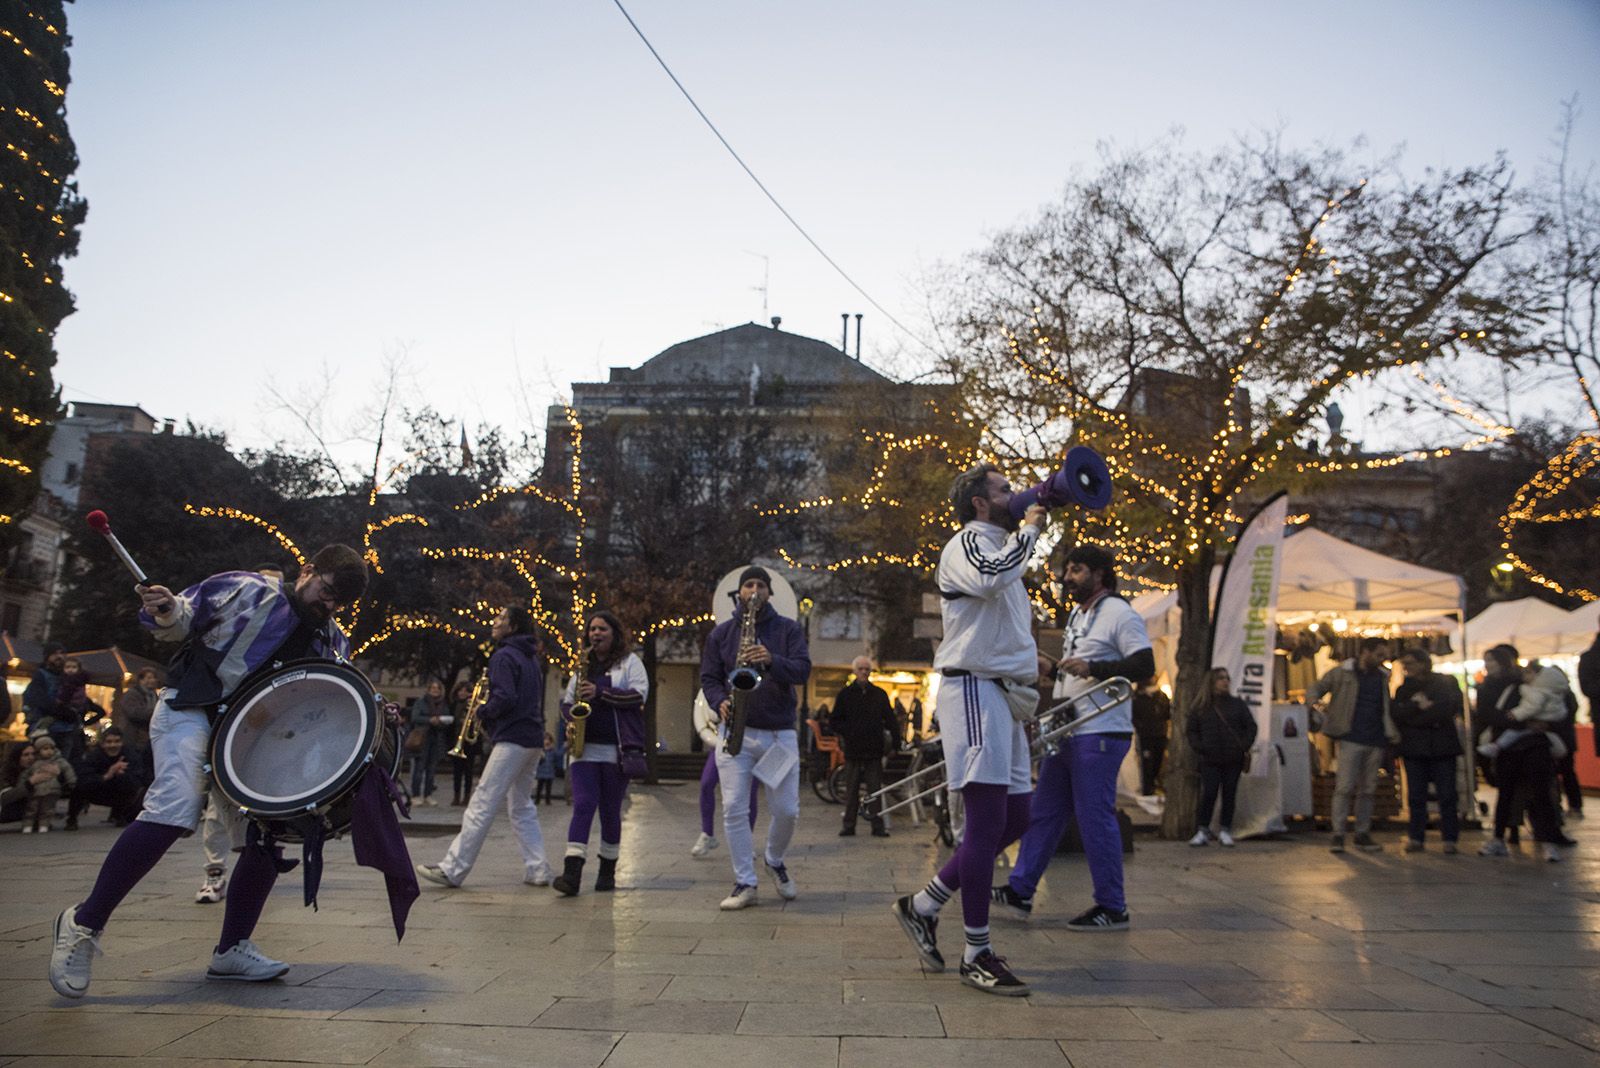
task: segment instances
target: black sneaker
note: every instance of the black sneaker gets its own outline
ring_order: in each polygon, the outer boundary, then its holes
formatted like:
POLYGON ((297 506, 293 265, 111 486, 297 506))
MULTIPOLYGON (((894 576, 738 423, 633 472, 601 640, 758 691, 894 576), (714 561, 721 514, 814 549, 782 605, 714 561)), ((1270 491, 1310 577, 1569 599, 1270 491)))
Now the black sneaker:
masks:
POLYGON ((1066 926, 1068 930, 1079 932, 1097 932, 1127 930, 1130 926, 1129 914, 1125 911, 1114 911, 1096 905, 1068 922, 1066 926))
POLYGON ((1353 844, 1362 851, 1371 852, 1383 851, 1383 846, 1377 842, 1367 833, 1359 833, 1354 836, 1353 844))
POLYGON ((942 972, 946 966, 936 942, 938 915, 928 917, 918 914, 912 906, 912 896, 903 896, 893 903, 892 910, 906 935, 913 943, 921 960, 931 971, 942 972))
POLYGON ((837 836, 844 837, 854 836, 856 833, 856 829, 852 826, 842 827, 837 836))
POLYGON ((1005 960, 994 953, 992 949, 986 949, 972 962, 963 962, 960 967, 960 978, 963 983, 985 992, 1005 996, 1022 997, 1031 994, 1029 987, 1009 970, 1005 960))
POLYGON ((992 903, 999 906, 1012 917, 1021 921, 1028 921, 1031 917, 1031 899, 1022 897, 1007 884, 1003 884, 992 889, 991 894, 992 903))

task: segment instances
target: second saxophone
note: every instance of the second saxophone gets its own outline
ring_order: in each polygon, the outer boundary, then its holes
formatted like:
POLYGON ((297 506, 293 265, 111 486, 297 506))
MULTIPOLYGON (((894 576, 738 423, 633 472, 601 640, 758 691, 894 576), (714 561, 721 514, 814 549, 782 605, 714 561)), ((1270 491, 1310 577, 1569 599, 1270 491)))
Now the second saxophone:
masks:
POLYGON ((567 755, 568 760, 577 760, 582 757, 585 743, 586 722, 592 711, 591 705, 580 698, 576 698, 577 683, 582 681, 589 657, 583 651, 588 645, 587 634, 582 630, 580 622, 580 632, 577 647, 577 663, 574 669, 574 703, 567 713, 567 722, 565 727, 567 755))

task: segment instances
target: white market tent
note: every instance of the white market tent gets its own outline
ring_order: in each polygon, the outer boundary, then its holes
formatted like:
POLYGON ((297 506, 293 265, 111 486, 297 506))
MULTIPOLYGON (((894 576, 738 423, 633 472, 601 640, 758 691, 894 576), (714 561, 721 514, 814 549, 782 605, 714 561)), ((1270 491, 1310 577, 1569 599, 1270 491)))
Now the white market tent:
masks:
MULTIPOLYGON (((1420 629, 1456 629, 1464 604, 1465 584, 1460 576, 1411 564, 1371 551, 1311 527, 1285 537, 1278 594, 1277 618, 1280 624, 1304 623, 1319 617, 1336 616, 1355 626, 1409 625, 1420 629)), ((1139 594, 1131 603, 1145 621, 1157 655, 1158 667, 1172 674, 1181 612, 1175 592, 1139 594)), ((1220 569, 1212 577, 1213 594, 1220 569)))
POLYGON ((1493 603, 1467 623, 1467 659, 1481 660, 1486 650, 1498 644, 1512 644, 1524 658, 1551 657, 1582 650, 1592 638, 1593 632, 1582 638, 1574 633, 1576 624, 1571 613, 1534 597, 1493 603), (1580 639, 1584 644, 1573 649, 1580 639))

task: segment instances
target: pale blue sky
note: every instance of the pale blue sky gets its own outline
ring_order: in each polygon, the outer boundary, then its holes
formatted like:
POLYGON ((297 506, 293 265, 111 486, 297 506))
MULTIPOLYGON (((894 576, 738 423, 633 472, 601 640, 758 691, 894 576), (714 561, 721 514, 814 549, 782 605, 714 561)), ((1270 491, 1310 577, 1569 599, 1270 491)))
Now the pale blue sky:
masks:
MULTIPOLYGON (((258 399, 267 384, 311 392, 331 366, 341 407, 365 405, 386 352, 407 351, 412 394, 467 420, 521 425, 574 380, 590 380, 717 327, 763 319, 759 253, 771 257, 770 308, 789 330, 836 341, 840 312, 865 312, 867 360, 889 364, 907 343, 792 232, 689 109, 609 0, 264 3, 80 0, 67 11, 75 43, 68 106, 90 209, 80 255, 65 271, 80 308, 57 335, 66 398, 137 402, 157 416, 191 417, 253 445, 293 431, 258 399)), ((1180 125, 1198 150, 1259 127, 1281 127, 1296 144, 1367 137, 1376 156, 1404 142, 1408 169, 1485 160, 1501 148, 1527 173, 1548 157, 1562 99, 1581 96, 1580 156, 1600 161, 1600 4, 1590 0, 1348 0, 1344 4, 874 0, 627 0, 630 12, 743 157, 832 255, 902 321, 924 323, 921 278, 932 263, 957 257, 1054 196, 1071 168, 1091 162, 1097 140, 1145 143, 1180 125)))

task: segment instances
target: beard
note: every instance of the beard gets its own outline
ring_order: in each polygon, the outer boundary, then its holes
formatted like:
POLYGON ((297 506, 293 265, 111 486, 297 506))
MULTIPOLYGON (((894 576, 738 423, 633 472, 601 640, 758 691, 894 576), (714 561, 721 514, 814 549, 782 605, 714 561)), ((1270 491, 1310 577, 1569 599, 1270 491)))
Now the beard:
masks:
POLYGON ((331 613, 319 602, 305 602, 298 594, 291 598, 291 603, 294 609, 301 619, 319 626, 328 622, 331 613))
POLYGON ((1082 605, 1094 592, 1090 585, 1067 579, 1064 583, 1064 592, 1069 600, 1082 605))
POLYGON ((1020 519, 1012 513, 1009 507, 991 507, 990 516, 991 521, 1007 532, 1014 532, 1020 528, 1020 519))

